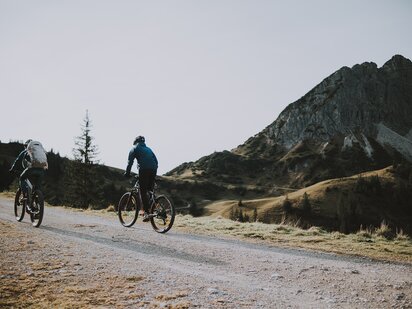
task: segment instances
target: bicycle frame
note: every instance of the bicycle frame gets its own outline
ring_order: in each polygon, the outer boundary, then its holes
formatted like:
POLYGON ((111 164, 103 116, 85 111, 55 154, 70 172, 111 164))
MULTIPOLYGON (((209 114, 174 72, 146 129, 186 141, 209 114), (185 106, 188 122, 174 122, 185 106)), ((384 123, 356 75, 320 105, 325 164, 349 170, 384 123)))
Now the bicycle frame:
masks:
MULTIPOLYGON (((136 196, 138 196, 140 205, 143 205, 143 203, 141 195, 140 187, 139 183, 138 178, 139 177, 135 176, 133 187, 131 188, 130 192, 136 196)), ((154 190, 152 191, 148 191, 149 197, 149 208, 151 207, 155 200, 155 194, 154 190)), ((156 183, 155 186, 156 188, 156 183)))

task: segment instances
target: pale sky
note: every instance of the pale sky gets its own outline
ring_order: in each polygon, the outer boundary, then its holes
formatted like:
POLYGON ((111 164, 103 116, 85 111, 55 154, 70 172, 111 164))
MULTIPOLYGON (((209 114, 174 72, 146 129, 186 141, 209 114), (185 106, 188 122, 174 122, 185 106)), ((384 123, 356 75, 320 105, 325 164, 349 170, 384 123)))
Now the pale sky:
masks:
POLYGON ((100 150, 99 159, 106 165, 125 168, 128 154, 135 136, 143 134, 159 160, 159 174, 163 174, 184 162, 194 161, 215 151, 231 150, 272 123, 286 106, 300 98, 325 78, 343 66, 372 61, 381 66, 396 53, 412 59, 412 1, 406 0, 299 0, 292 1, 260 0, 114 0, 110 1, 98 0, 0 0, 0 137, 1 141, 37 139, 46 147, 72 159, 75 137, 81 134, 81 125, 87 109, 93 122, 92 133, 100 150))

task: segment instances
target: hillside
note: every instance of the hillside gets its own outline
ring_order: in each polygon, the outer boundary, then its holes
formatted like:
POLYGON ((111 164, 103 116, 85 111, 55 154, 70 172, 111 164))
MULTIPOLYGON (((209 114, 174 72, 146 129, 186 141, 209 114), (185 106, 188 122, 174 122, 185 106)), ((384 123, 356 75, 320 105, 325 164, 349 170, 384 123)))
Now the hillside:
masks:
POLYGON ((257 214, 258 221, 269 223, 279 223, 283 222, 296 223, 307 228, 314 225, 330 230, 336 230, 347 233, 357 231, 361 227, 378 226, 384 221, 393 231, 402 229, 405 233, 412 234, 412 167, 408 165, 396 165, 381 170, 368 172, 343 178, 332 179, 320 182, 308 187, 281 196, 247 200, 233 200, 217 201, 206 206, 206 214, 213 216, 220 216, 236 220, 241 220, 246 217, 251 219, 257 214))

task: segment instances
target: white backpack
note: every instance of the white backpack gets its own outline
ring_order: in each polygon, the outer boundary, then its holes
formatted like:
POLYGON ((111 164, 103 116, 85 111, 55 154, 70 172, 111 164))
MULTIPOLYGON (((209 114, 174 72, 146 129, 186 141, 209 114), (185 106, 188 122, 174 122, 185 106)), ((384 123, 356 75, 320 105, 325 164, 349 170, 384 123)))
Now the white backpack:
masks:
POLYGON ((27 147, 27 151, 29 155, 31 160, 30 167, 35 168, 40 168, 47 169, 48 167, 46 152, 43 147, 41 143, 37 141, 31 141, 28 145, 27 147))

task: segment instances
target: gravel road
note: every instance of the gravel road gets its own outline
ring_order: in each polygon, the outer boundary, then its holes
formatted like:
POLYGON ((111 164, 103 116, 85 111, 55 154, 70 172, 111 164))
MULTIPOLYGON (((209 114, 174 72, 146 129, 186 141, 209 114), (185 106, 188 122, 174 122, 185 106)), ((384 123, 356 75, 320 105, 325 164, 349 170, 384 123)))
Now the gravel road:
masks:
POLYGON ((28 216, 20 223, 14 219, 12 200, 0 198, 1 263, 0 272, 0 307, 45 307, 157 308, 412 308, 412 265, 377 262, 365 259, 279 248, 220 238, 194 235, 173 229, 164 235, 153 232, 150 223, 137 222, 131 229, 122 227, 115 216, 104 216, 57 207, 46 207, 44 221, 39 229, 31 227, 28 216))

